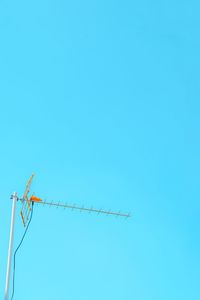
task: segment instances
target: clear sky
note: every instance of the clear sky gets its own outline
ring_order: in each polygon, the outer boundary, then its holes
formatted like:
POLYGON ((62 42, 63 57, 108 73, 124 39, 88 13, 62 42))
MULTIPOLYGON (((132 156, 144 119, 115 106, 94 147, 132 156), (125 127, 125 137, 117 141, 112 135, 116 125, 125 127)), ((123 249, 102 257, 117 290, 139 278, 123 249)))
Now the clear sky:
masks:
MULTIPOLYGON (((15 299, 26 300, 68 300, 177 300, 200 299, 199 281, 200 273, 200 207, 199 176, 200 162, 199 122, 200 104, 200 78, 199 1, 113 0, 73 1, 49 0, 11 1, 0 0, 0 135, 1 141, 0 154, 0 233, 0 299, 4 298, 4 291, 11 207, 10 195, 15 190, 22 195, 26 182, 33 171, 37 173, 31 190, 48 201, 61 201, 100 208, 119 210, 132 213, 132 218, 127 220, 50 208, 35 207, 32 224, 17 258, 15 299)), ((16 222, 15 249, 24 231, 19 213, 20 203, 18 203, 16 222)))

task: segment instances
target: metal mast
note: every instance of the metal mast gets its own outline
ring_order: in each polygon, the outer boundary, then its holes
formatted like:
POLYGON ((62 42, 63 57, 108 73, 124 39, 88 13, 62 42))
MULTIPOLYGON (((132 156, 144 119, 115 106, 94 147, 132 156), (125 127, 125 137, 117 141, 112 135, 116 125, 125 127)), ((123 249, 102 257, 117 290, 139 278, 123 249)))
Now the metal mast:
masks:
POLYGON ((16 209, 16 205, 18 198, 17 199, 17 194, 15 191, 11 197, 13 202, 12 205, 11 223, 10 228, 10 235, 9 244, 8 255, 7 270, 6 279, 5 296, 5 300, 8 300, 9 294, 10 276, 11 268, 12 252, 13 248, 14 234, 15 216, 16 209))

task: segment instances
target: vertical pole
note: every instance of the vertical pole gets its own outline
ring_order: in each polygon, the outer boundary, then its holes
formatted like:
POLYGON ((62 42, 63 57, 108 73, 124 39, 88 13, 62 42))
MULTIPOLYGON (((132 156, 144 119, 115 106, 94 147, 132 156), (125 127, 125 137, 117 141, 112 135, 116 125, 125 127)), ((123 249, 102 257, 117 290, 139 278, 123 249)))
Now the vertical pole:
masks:
POLYGON ((17 193, 15 191, 12 196, 13 203, 12 204, 11 224, 10 227, 10 237, 9 244, 8 255, 7 270, 6 279, 5 296, 5 300, 8 300, 9 293, 10 275, 11 268, 12 252, 13 247, 14 233, 15 214, 16 210, 17 197, 17 193))

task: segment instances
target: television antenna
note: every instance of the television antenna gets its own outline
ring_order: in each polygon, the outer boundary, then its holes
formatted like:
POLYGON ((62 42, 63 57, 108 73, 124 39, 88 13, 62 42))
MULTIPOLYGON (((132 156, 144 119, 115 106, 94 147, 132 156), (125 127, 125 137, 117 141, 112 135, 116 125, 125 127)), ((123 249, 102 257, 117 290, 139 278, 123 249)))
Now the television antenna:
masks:
POLYGON ((30 189, 33 180, 34 174, 32 174, 28 181, 22 198, 18 198, 17 192, 14 192, 11 196, 12 202, 13 200, 12 207, 11 219, 10 230, 10 235, 8 253, 7 271, 6 275, 5 298, 5 300, 8 300, 9 294, 10 279, 11 267, 12 254, 14 237, 14 230, 15 220, 16 208, 17 202, 21 202, 21 208, 20 213, 23 224, 26 228, 29 224, 32 213, 34 203, 40 205, 68 209, 81 211, 100 214, 110 215, 118 217, 122 217, 126 218, 130 217, 130 214, 118 212, 102 210, 103 209, 90 208, 67 204, 59 202, 47 202, 38 197, 34 195, 29 197, 30 189))

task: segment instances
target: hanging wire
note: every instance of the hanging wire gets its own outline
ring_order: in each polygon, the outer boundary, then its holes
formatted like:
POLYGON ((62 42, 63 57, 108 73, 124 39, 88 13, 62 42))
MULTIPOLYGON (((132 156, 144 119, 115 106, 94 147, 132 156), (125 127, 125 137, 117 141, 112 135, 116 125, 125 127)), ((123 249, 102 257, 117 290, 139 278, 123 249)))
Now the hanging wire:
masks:
POLYGON ((19 249, 20 248, 25 237, 27 232, 32 219, 33 214, 33 210, 34 202, 32 202, 32 204, 31 215, 28 223, 23 235, 21 240, 18 246, 15 251, 14 256, 13 272, 13 287, 11 299, 12 300, 14 296, 15 290, 15 275, 16 259, 16 255, 19 249))

